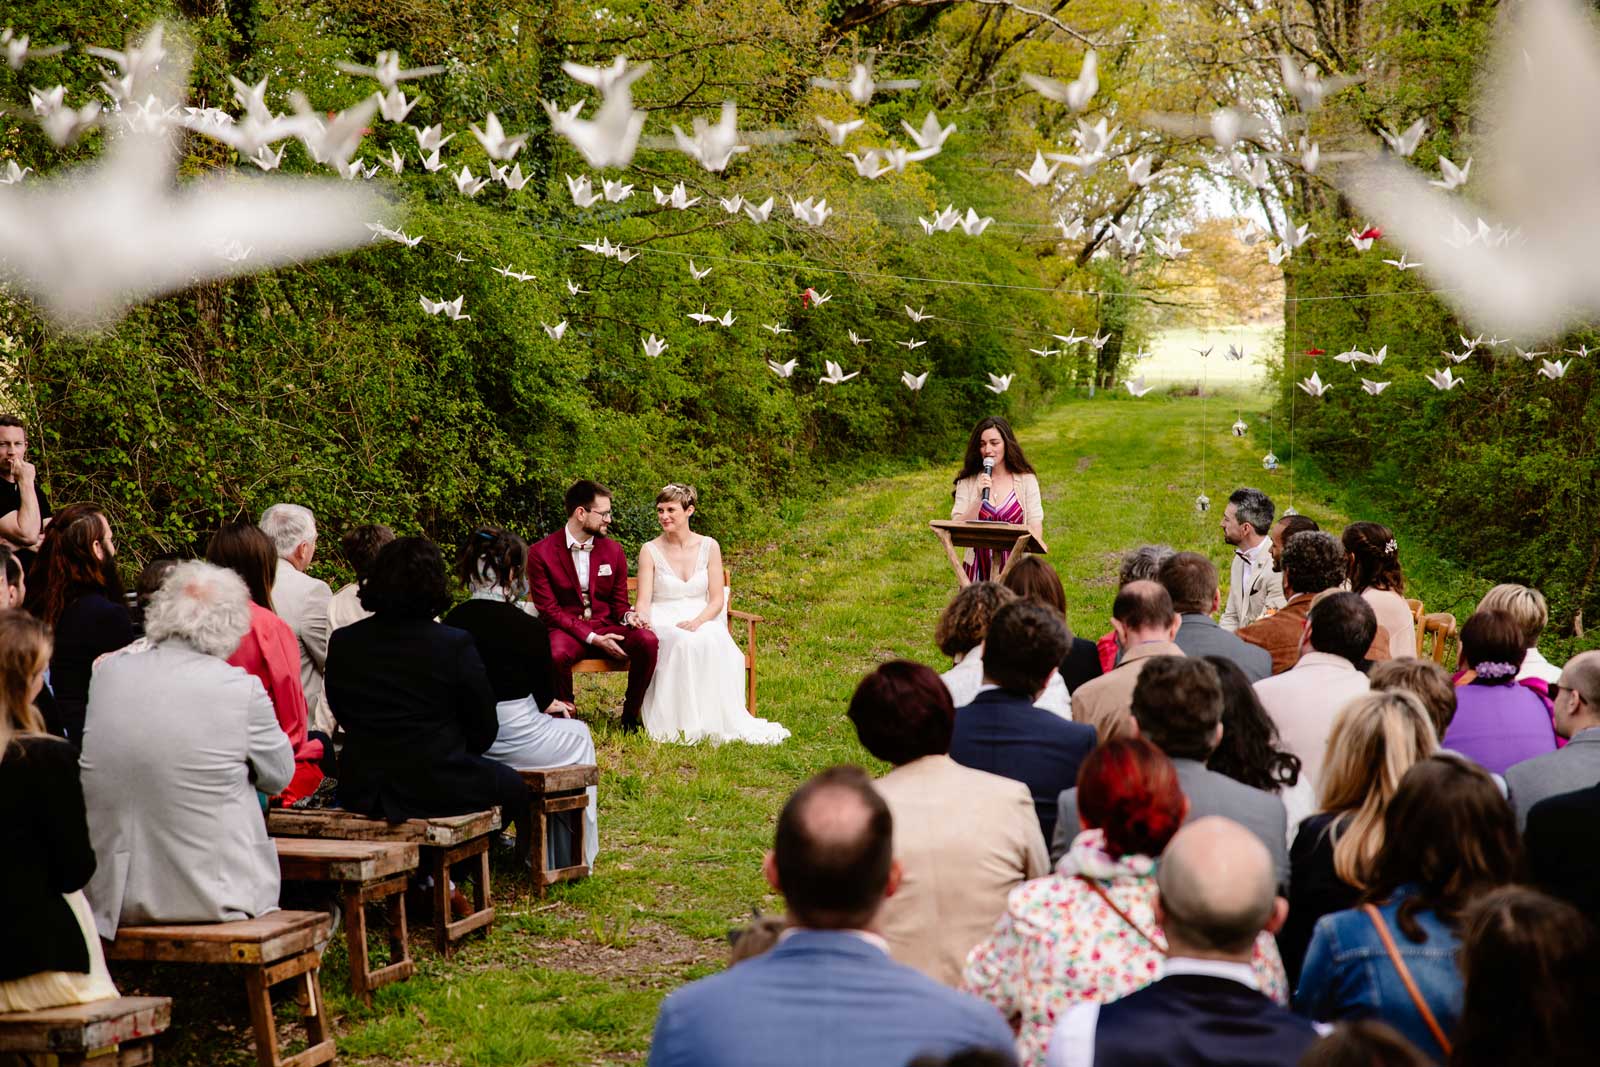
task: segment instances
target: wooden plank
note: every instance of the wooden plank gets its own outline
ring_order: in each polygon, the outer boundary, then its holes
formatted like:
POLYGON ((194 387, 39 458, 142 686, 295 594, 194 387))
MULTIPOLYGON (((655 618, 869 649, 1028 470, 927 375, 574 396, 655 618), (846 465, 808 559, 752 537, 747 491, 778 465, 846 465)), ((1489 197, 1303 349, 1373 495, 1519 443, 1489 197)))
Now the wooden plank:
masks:
POLYGON ((41 1011, 0 1015, 0 1053, 81 1053, 110 1048, 125 1042, 146 1039, 165 1031, 171 1022, 171 999, 166 997, 116 997, 84 1004, 64 1006, 41 1011))
POLYGON ((265 965, 314 948, 327 934, 332 918, 322 911, 277 911, 255 919, 213 924, 175 924, 120 927, 115 941, 104 942, 106 958, 116 960, 241 965, 265 965))
POLYGON ((284 881, 323 881, 369 883, 416 869, 419 861, 419 846, 415 843, 353 841, 282 837, 273 839, 278 851, 281 876, 284 881))
POLYGON ((989 548, 993 550, 1012 551, 1015 543, 1022 539, 1022 546, 1026 551, 1040 555, 1047 554, 1047 549, 1043 542, 1020 524, 978 521, 932 520, 929 525, 936 532, 945 531, 956 547, 989 548))
POLYGON ((360 841, 376 841, 410 843, 441 847, 448 847, 492 832, 500 827, 499 809, 394 823, 338 810, 298 811, 278 809, 268 813, 268 831, 272 836, 360 841))
POLYGON ((532 791, 542 794, 549 794, 584 789, 589 786, 597 786, 599 781, 598 767, 594 765, 571 765, 556 767, 519 769, 519 773, 532 791))

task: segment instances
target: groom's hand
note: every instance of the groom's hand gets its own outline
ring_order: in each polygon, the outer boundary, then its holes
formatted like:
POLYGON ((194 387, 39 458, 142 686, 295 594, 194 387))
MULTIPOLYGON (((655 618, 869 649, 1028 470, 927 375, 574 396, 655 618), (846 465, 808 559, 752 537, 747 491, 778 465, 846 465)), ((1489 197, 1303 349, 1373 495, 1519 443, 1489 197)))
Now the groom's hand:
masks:
POLYGON ((624 659, 628 656, 623 648, 622 640, 620 636, 613 634, 597 634, 594 638, 592 644, 613 658, 624 659))

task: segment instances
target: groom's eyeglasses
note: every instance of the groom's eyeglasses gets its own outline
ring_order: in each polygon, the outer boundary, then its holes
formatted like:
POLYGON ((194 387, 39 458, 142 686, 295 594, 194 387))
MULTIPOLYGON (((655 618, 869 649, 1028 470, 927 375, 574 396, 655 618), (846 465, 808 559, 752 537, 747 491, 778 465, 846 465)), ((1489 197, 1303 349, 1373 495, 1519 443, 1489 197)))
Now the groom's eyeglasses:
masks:
POLYGON ((598 511, 590 510, 588 513, 602 519, 608 520, 612 518, 613 513, 611 509, 604 511, 598 511))

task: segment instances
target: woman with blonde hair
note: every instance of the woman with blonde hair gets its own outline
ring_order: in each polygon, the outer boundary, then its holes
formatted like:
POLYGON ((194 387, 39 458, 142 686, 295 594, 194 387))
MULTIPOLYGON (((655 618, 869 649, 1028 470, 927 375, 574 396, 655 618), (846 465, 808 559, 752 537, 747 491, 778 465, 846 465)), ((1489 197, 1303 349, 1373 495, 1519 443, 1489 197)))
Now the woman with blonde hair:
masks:
POLYGON ((1373 865, 1384 841, 1384 811, 1409 768, 1439 748, 1431 718, 1419 700, 1409 692, 1379 690, 1354 699, 1337 715, 1328 738, 1319 799, 1319 813, 1303 819, 1290 851, 1290 916, 1279 936, 1279 946, 1291 981, 1296 980, 1317 921, 1322 915, 1356 906, 1371 877, 1373 865))
POLYGON ((47 734, 35 704, 53 649, 47 625, 21 612, 0 611, 0 854, 6 857, 7 874, 0 882, 0 1013, 37 1010, 118 996, 108 974, 90 909, 82 891, 97 866, 90 843, 76 752, 70 743, 47 734))
POLYGON ((1502 611, 1511 617, 1522 630, 1526 653, 1516 676, 1518 683, 1533 679, 1541 680, 1547 686, 1544 695, 1548 696, 1548 687, 1559 680, 1561 667, 1551 663, 1539 652, 1538 641, 1548 624, 1549 614, 1546 599, 1538 589, 1517 584, 1503 583, 1491 588, 1478 603, 1477 611, 1502 611))

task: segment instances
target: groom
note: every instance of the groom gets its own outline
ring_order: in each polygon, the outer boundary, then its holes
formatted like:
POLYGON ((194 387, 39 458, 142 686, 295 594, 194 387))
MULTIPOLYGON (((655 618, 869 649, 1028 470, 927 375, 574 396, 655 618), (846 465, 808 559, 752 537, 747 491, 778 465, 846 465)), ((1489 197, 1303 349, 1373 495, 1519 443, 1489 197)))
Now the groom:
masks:
POLYGON ((629 676, 621 724, 626 732, 639 730, 641 705, 657 664, 657 636, 639 621, 629 605, 627 558, 619 543, 605 536, 613 517, 610 490, 591 480, 579 480, 566 492, 565 505, 568 517, 564 527, 534 544, 528 552, 528 574, 531 599, 548 629, 559 699, 572 702, 572 666, 579 660, 598 654, 629 662, 629 676))

